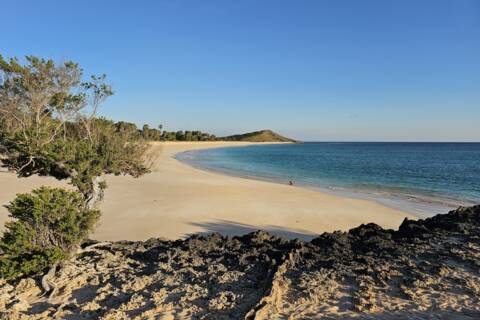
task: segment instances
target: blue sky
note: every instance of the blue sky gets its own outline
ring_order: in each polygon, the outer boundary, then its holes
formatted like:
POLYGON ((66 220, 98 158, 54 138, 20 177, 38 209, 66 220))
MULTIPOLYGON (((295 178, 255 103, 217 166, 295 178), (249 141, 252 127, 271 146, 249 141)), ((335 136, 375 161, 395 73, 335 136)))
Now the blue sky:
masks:
POLYGON ((270 128, 295 138, 307 140, 392 141, 480 141, 480 1, 473 0, 371 1, 269 0, 165 1, 32 1, 4 1, 0 7, 0 54, 7 57, 31 54, 61 60, 71 59, 80 63, 87 74, 106 73, 116 93, 103 107, 102 114, 116 120, 126 120, 155 126, 161 122, 169 130, 198 129, 221 135, 270 128))

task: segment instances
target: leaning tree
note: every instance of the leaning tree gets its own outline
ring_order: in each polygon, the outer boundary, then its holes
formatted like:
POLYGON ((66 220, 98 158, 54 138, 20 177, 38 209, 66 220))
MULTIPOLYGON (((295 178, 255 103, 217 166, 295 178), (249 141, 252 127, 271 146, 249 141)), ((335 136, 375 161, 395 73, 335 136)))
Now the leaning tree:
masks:
POLYGON ((43 187, 28 194, 19 195, 7 208, 13 220, 6 223, 6 230, 0 242, 0 275, 7 278, 40 272, 69 256, 88 235, 100 215, 97 205, 102 198, 106 184, 102 177, 106 174, 126 174, 137 177, 149 171, 145 161, 147 146, 140 136, 127 130, 121 130, 111 121, 98 117, 99 106, 114 92, 105 81, 105 75, 93 76, 86 82, 82 81, 82 69, 75 63, 70 61, 59 63, 27 55, 24 64, 14 58, 6 60, 0 55, 0 161, 2 166, 20 177, 35 175, 48 176, 66 180, 77 190, 73 191, 43 187))

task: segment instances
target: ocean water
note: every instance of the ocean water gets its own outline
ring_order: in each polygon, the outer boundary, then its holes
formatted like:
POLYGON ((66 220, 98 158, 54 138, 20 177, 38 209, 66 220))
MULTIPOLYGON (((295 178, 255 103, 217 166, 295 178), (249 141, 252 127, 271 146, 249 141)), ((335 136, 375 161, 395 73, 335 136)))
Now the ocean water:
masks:
POLYGON ((316 189, 335 194, 357 198, 375 200, 388 206, 408 211, 422 217, 445 212, 461 205, 469 205, 480 203, 480 143, 313 143, 258 145, 239 147, 229 147, 185 152, 177 155, 178 159, 193 166, 237 176, 266 180, 287 184, 292 181, 297 185, 316 189))

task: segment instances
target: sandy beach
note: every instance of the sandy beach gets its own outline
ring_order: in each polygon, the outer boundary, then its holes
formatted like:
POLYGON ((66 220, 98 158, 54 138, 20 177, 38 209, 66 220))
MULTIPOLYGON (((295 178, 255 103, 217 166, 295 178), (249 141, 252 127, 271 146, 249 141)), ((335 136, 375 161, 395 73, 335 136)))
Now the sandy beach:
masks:
MULTIPOLYGON (((196 232, 218 232, 228 235, 242 234, 256 230, 263 229, 277 235, 308 240, 319 233, 337 230, 346 230, 364 223, 373 222, 387 228, 397 228, 405 217, 413 217, 408 213, 386 207, 373 201, 345 198, 299 187, 228 176, 196 169, 180 162, 173 158, 175 154, 189 150, 228 146, 242 146, 250 143, 232 142, 159 142, 152 145, 152 151, 155 156, 151 173, 137 179, 125 176, 107 176, 108 189, 101 207, 103 215, 92 238, 99 240, 145 240, 152 237, 162 237, 170 239, 182 238, 196 232)), ((44 177, 17 178, 14 174, 0 172, 0 204, 7 204, 17 193, 26 192, 41 185, 66 186, 66 182, 44 177)), ((0 210, 0 222, 2 230, 8 214, 3 206, 0 210)))

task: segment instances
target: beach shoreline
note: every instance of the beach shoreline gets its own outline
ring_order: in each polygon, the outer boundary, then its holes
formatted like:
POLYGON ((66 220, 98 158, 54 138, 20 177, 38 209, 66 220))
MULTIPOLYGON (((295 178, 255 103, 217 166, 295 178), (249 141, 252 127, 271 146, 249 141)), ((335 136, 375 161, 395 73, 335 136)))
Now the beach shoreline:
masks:
MULTIPOLYGON (((346 230, 364 223, 376 223, 386 228, 397 228, 405 217, 415 218, 412 214, 385 206, 375 201, 349 198, 300 187, 264 181, 231 176, 196 168, 175 159, 175 155, 185 151, 219 147, 244 146, 259 143, 229 142, 157 142, 152 144, 151 152, 155 155, 151 173, 137 179, 127 176, 110 176, 106 178, 108 186, 104 200, 100 206, 103 214, 96 231, 91 237, 98 240, 144 240, 154 237, 173 239, 183 238, 195 233, 219 232, 225 235, 238 235, 261 229, 280 236, 308 240, 320 233, 338 230, 346 230)), ((13 199, 16 193, 26 192, 43 184, 55 186, 67 186, 66 182, 44 177, 18 178, 10 173, 0 173, 1 192, 0 201, 2 205, 13 199)), ((2 228, 7 214, 6 208, 1 208, 0 213, 0 221, 2 228)))
MULTIPOLYGON (((324 171, 315 172, 316 168, 303 163, 312 160, 310 153, 315 151, 298 148, 294 145, 288 146, 270 146, 255 148, 240 148, 243 150, 232 150, 238 148, 222 148, 218 151, 210 149, 202 150, 185 151, 175 155, 177 160, 199 169, 231 176, 283 184, 288 184, 291 180, 296 186, 342 197, 374 201, 391 208, 407 212, 418 218, 427 218, 437 214, 442 214, 461 207, 474 206, 478 202, 459 195, 445 193, 444 190, 435 189, 435 185, 430 189, 414 186, 401 181, 396 186, 392 185, 392 180, 388 181, 377 180, 375 184, 367 183, 368 179, 355 181, 355 172, 345 180, 345 169, 340 168, 338 174, 344 178, 338 180, 332 179, 330 168, 324 165, 324 171), (275 155, 272 164, 265 162, 268 157, 275 155), (297 170, 291 163, 298 159, 303 159, 295 164, 301 168, 297 170), (279 162, 279 158, 284 158, 287 163, 285 167, 279 162), (304 154, 306 158, 298 157, 297 152, 304 154), (295 155, 289 158, 284 154, 295 155), (311 171, 306 175, 306 168, 311 171)), ((360 161, 356 157, 351 163, 360 161)), ((326 149, 327 154, 333 151, 326 149)), ((322 161, 320 154, 318 161, 322 161)), ((327 145, 331 143, 320 143, 327 145)), ((382 168, 378 168, 381 173, 382 168)))
MULTIPOLYGON (((467 207, 475 205, 475 203, 442 197, 438 197, 413 194, 408 194, 392 193, 384 190, 380 187, 376 190, 362 189, 351 187, 327 186, 329 187, 304 184, 298 181, 294 181, 295 186, 314 191, 341 197, 372 201, 376 202, 389 208, 407 212, 417 218, 427 218, 438 214, 442 214, 461 207, 467 207)), ((216 168, 205 167, 191 160, 182 159, 182 154, 192 152, 188 149, 187 151, 176 154, 175 159, 192 167, 204 171, 234 177, 280 184, 288 184, 288 180, 284 180, 277 178, 269 178, 241 173, 233 170, 224 170, 216 168)))

